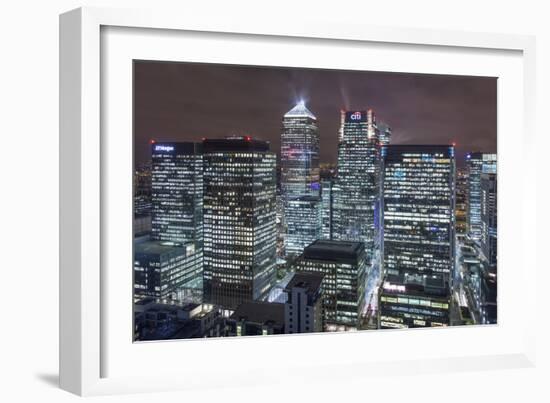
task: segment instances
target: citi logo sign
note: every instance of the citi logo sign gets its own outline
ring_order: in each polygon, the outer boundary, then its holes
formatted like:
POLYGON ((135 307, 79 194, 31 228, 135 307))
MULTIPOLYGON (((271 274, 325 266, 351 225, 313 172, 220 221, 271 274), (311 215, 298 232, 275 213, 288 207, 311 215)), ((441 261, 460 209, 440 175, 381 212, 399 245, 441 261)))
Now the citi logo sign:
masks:
POLYGON ((174 148, 173 146, 161 145, 156 145, 155 147, 155 151, 161 151, 170 152, 174 150, 174 148))
POLYGON ((350 115, 350 119, 353 120, 361 120, 362 117, 361 112, 354 112, 354 113, 350 115))

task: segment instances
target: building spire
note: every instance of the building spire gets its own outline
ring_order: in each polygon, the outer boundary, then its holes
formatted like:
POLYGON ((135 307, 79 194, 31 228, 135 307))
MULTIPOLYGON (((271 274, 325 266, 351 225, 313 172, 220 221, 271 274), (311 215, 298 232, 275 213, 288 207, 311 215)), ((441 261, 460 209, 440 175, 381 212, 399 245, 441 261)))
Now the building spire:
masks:
POLYGON ((300 100, 296 105, 296 106, 289 111, 284 115, 285 119, 287 117, 308 117, 312 119, 316 120, 316 118, 311 111, 309 111, 305 105, 305 101, 304 100, 300 100))

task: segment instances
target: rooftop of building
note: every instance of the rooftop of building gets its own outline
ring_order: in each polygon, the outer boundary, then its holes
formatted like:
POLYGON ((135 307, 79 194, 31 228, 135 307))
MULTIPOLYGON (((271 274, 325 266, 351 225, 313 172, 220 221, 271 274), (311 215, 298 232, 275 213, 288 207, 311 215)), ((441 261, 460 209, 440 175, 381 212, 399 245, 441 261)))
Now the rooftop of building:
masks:
POLYGON ((205 154, 209 153, 220 152, 243 151, 270 152, 270 146, 269 142, 257 139, 250 136, 230 136, 230 137, 219 139, 211 139, 205 138, 203 141, 203 151, 205 154))
POLYGON ((398 274, 388 274, 384 279, 382 287, 384 293, 391 293, 411 295, 422 296, 436 296, 447 297, 450 295, 449 282, 448 276, 442 273, 428 274, 417 274, 402 273, 398 274))
POLYGON ((281 324, 284 324, 284 304, 256 301, 251 301, 240 304, 230 318, 231 319, 239 321, 243 320, 249 322, 263 324, 270 322, 281 324))
POLYGON ((290 198, 289 202, 318 202, 321 200, 320 197, 311 195, 302 195, 296 197, 290 198))
POLYGON ((188 142, 158 142, 155 140, 151 140, 150 142, 153 155, 157 155, 161 154, 164 155, 168 154, 181 155, 187 155, 202 154, 202 143, 188 142))
POLYGON ((161 256, 166 255, 186 255, 190 251, 190 247, 194 244, 191 242, 185 244, 172 242, 162 241, 147 240, 147 241, 134 242, 134 254, 153 255, 161 256))
POLYGON ((300 101, 289 111, 284 115, 285 118, 289 118, 294 117, 303 118, 305 117, 310 118, 316 120, 316 118, 314 114, 310 111, 307 108, 304 101, 300 101))
POLYGON ((400 158, 404 153, 413 153, 430 154, 434 153, 443 154, 448 157, 454 157, 454 144, 395 144, 397 145, 391 144, 393 145, 384 145, 382 154, 385 156, 386 161, 392 157, 400 158))
POLYGON ((332 261, 345 260, 351 260, 356 261, 364 252, 364 244, 361 242, 341 241, 333 240, 316 240, 305 248, 302 256, 307 259, 326 260, 332 261))
POLYGON ((291 279, 286 286, 285 290, 289 291, 293 288, 296 287, 305 289, 308 294, 314 295, 319 292, 321 287, 324 275, 319 273, 301 272, 299 273, 295 273, 291 279))

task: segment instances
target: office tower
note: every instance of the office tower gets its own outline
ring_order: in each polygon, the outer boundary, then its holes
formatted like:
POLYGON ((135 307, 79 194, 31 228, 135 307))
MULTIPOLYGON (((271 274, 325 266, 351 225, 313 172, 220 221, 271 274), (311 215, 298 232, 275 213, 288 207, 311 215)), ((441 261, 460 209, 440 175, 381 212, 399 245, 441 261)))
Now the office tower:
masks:
POLYGON ((152 143, 152 240, 168 241, 177 243, 196 242, 199 248, 202 244, 202 198, 203 176, 201 144, 188 142, 180 143, 152 143))
POLYGON ((321 216, 322 224, 321 239, 332 239, 332 216, 333 194, 332 190, 333 184, 333 179, 321 179, 321 216))
POLYGON ((479 242, 481 238, 481 175, 485 173, 496 173, 496 154, 483 153, 479 152, 475 152, 466 155, 469 181, 468 198, 468 217, 469 235, 474 241, 479 242))
POLYGON ((298 333, 319 332, 323 332, 323 291, 322 284, 324 275, 319 273, 304 273, 295 273, 287 285, 285 289, 287 296, 285 304, 285 333, 298 333))
POLYGON ((321 237, 322 230, 321 209, 321 201, 319 197, 315 196, 304 195, 302 196, 291 198, 286 201, 286 219, 287 233, 285 239, 285 250, 287 256, 294 256, 302 253, 304 248, 321 237))
POLYGON ((454 150, 453 146, 407 145, 392 145, 383 148, 384 168, 383 184, 384 244, 384 267, 386 272, 395 274, 399 272, 424 273, 436 272, 450 274, 454 269, 455 185, 455 167, 454 150))
POLYGON ((261 300, 266 297, 275 279, 276 245, 276 213, 275 209, 276 191, 276 155, 269 151, 269 143, 253 139, 247 136, 222 139, 207 139, 203 141, 204 179, 204 296, 206 302, 218 305, 231 310, 246 301, 261 300))
POLYGON ((337 330, 338 328, 355 329, 359 327, 361 315, 365 304, 365 286, 367 269, 365 248, 363 243, 357 242, 322 240, 317 240, 304 249, 303 253, 295 263, 294 268, 297 273, 312 272, 324 275, 323 286, 323 305, 325 330, 337 330))
POLYGON ((386 146, 390 144, 392 133, 391 127, 387 124, 379 121, 377 124, 377 126, 379 130, 379 141, 381 146, 386 146))
POLYGON ((307 109, 304 102, 300 101, 297 105, 285 114, 282 121, 281 150, 281 186, 282 194, 285 199, 306 195, 319 196, 319 135, 316 117, 307 109))
MULTIPOLYGON (((414 291, 410 298, 419 297, 419 288, 426 288, 426 281, 431 282, 428 286, 432 293, 433 281, 448 285, 450 277, 454 272, 455 248, 455 162, 453 146, 433 145, 390 145, 382 149, 383 167, 383 265, 385 277, 383 284, 389 283, 398 288, 400 292, 414 291)), ((423 322, 432 323, 419 315, 418 321, 411 324, 404 312, 401 317, 396 308, 394 319, 403 325, 416 326, 423 322)), ((383 286, 379 296, 381 300, 391 290, 383 286)))
POLYGON ((448 276, 438 273, 428 275, 414 274, 409 274, 405 272, 397 275, 387 275, 380 290, 378 313, 379 313, 379 328, 385 329, 394 328, 427 327, 448 326, 450 321, 449 309, 450 301, 450 291, 448 282, 448 276))
POLYGON ((178 300, 178 292, 187 285, 200 280, 202 273, 202 252, 195 247, 195 243, 179 244, 167 241, 135 241, 134 246, 134 296, 136 300, 148 297, 165 300, 178 300))
POLYGON ((369 265, 374 252, 375 232, 375 213, 376 201, 379 196, 380 155, 379 150, 379 135, 374 114, 372 110, 366 111, 342 111, 341 141, 338 147, 338 172, 334 187, 333 206, 333 223, 332 238, 336 240, 364 242, 369 265))
POLYGON ((497 260, 497 175, 493 173, 485 173, 481 175, 481 237, 480 242, 482 255, 491 269, 496 270, 497 260))
POLYGON ((457 235, 463 235, 467 234, 468 230, 468 175, 466 169, 457 169, 456 180, 456 200, 455 204, 456 232, 457 235))

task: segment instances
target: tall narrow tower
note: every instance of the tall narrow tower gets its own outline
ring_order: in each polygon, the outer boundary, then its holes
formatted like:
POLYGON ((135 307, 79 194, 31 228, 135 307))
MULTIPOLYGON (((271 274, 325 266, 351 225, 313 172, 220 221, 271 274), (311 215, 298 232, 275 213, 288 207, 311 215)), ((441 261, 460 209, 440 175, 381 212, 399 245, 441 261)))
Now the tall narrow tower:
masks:
POLYGON ((284 115, 282 123, 281 150, 281 193, 284 213, 283 234, 286 256, 300 254, 303 248, 320 236, 321 222, 318 216, 320 209, 320 180, 319 157, 319 135, 316 117, 307 109, 303 101, 302 101, 284 115), (294 223, 289 220, 300 220, 294 223), (309 225, 302 225, 302 223, 309 223, 309 225))
POLYGON ((347 241, 364 242, 367 256, 367 262, 370 263, 374 250, 374 242, 377 236, 375 226, 375 211, 376 203, 380 193, 379 185, 380 181, 380 157, 379 134, 374 113, 371 109, 367 111, 341 111, 343 125, 340 130, 341 136, 338 148, 338 172, 334 187, 333 206, 333 239, 347 241))

